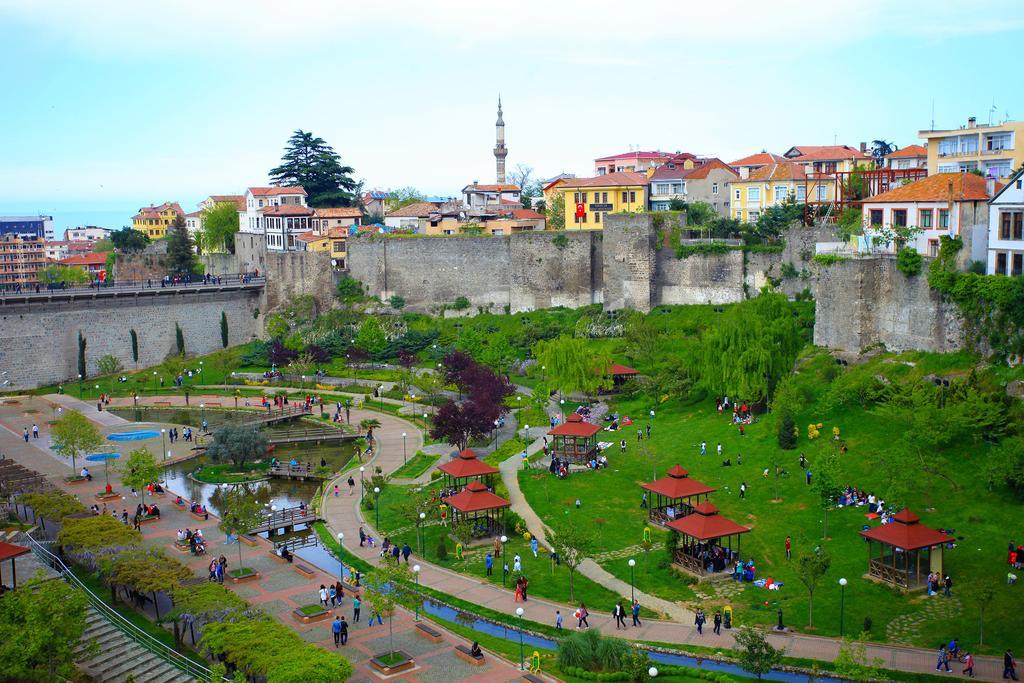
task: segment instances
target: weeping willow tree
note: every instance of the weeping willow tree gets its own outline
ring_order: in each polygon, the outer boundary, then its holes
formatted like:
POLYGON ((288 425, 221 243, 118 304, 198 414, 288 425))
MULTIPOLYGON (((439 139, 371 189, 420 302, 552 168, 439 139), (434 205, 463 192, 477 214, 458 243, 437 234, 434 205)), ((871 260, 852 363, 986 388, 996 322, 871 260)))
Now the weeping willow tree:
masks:
POLYGON ((738 399, 755 403, 767 400, 776 385, 791 369, 798 353, 805 342, 795 311, 783 294, 764 294, 758 297, 729 308, 721 317, 717 325, 708 329, 693 350, 692 366, 697 370, 700 385, 713 394, 733 396, 738 399))
POLYGON ((561 336, 555 339, 540 341, 534 346, 534 355, 542 366, 548 384, 567 394, 579 393, 590 396, 596 394, 599 390, 612 387, 612 380, 609 371, 613 361, 608 354, 593 348, 585 339, 566 336, 561 336))

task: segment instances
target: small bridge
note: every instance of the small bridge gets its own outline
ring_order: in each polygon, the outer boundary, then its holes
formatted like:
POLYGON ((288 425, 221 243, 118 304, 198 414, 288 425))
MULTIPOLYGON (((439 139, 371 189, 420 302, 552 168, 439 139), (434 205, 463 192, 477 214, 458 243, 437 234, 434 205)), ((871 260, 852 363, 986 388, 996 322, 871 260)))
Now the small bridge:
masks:
POLYGON ((304 480, 311 479, 321 481, 330 477, 330 475, 321 475, 314 472, 315 469, 311 463, 303 463, 295 465, 284 463, 280 463, 268 469, 268 476, 276 478, 281 478, 299 480, 304 480))
POLYGON ((359 435, 346 433, 340 429, 328 426, 311 426, 291 429, 285 429, 268 433, 268 444, 275 444, 352 440, 359 439, 359 435))
POLYGON ((260 524, 248 532, 254 533, 269 532, 270 537, 280 530, 287 532, 293 531, 295 526, 299 524, 309 525, 318 520, 317 516, 310 507, 296 506, 280 510, 264 512, 260 524))
POLYGON ((287 420, 302 416, 311 414, 311 410, 307 410, 303 403, 294 403, 288 406, 283 406, 276 408, 270 405, 265 412, 253 412, 251 418, 238 423, 242 425, 265 425, 287 420))

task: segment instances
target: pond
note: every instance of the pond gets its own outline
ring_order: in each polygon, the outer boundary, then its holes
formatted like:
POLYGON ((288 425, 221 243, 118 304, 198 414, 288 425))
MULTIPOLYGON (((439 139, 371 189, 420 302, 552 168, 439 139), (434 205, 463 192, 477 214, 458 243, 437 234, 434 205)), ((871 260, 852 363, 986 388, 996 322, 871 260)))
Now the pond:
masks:
MULTIPOLYGON (((200 427, 205 417, 211 431, 222 425, 236 422, 248 417, 245 413, 211 409, 129 408, 125 409, 110 409, 111 413, 140 424, 179 424, 200 427)), ((193 480, 188 475, 198 468, 212 462, 204 456, 167 466, 164 470, 166 488, 188 499, 205 505, 218 516, 224 493, 233 485, 210 484, 193 480)), ((301 462, 310 462, 319 465, 323 460, 335 471, 342 469, 355 454, 352 441, 327 444, 305 443, 276 445, 272 454, 280 460, 296 459, 301 462)), ((260 502, 272 504, 280 508, 295 506, 302 502, 309 505, 320 482, 277 479, 242 485, 260 502)), ((294 420, 270 425, 265 428, 268 433, 294 427, 294 420)))

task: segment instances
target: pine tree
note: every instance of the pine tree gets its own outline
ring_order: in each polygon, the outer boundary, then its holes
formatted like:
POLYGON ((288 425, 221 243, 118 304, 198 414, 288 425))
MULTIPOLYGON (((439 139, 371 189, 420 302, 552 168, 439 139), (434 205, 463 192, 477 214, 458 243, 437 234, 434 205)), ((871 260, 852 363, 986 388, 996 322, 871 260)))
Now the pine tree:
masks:
POLYGON ((288 142, 280 165, 268 172, 272 182, 279 186, 302 186, 308 195, 308 203, 312 206, 350 206, 354 204, 359 185, 351 176, 354 168, 341 165, 340 156, 323 139, 301 130, 296 130, 288 142))
POLYGON ((132 328, 130 329, 131 347, 133 362, 137 364, 139 355, 138 352, 138 336, 136 331, 132 328))
POLYGON ((228 322, 226 316, 226 312, 222 311, 220 322, 220 330, 222 345, 223 348, 227 348, 229 343, 229 333, 228 322))
POLYGON ((177 351, 179 355, 183 356, 185 352, 185 348, 183 334, 179 324, 175 322, 175 335, 177 351))
POLYGON ((83 336, 81 331, 78 332, 78 372, 80 379, 85 378, 87 374, 86 371, 87 367, 86 362, 86 340, 83 336))
POLYGON ((184 277, 192 275, 195 269, 196 261, 194 250, 194 243, 185 226, 184 220, 179 216, 168 233, 167 242, 167 264, 168 273, 173 276, 184 277))
POLYGON ((778 429, 777 438, 779 447, 786 450, 790 450, 796 448, 797 443, 795 422, 791 413, 787 411, 781 416, 778 429))

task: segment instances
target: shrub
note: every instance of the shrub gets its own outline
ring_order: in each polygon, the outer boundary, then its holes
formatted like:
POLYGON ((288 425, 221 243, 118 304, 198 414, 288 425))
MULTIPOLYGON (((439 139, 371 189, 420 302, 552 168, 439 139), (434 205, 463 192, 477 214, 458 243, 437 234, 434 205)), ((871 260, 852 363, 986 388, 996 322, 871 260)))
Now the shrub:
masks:
POLYGON ((787 262, 781 265, 781 273, 784 278, 794 278, 799 276, 800 274, 796 267, 792 264, 787 262))
POLYGON ((899 251, 897 258, 897 268, 908 277, 915 276, 921 272, 923 259, 921 255, 914 248, 906 247, 899 251))
POLYGON ((467 297, 463 296, 459 296, 453 303, 452 308, 459 311, 468 309, 470 307, 470 303, 467 297))
POLYGON ((389 300, 390 306, 395 309, 402 309, 405 305, 405 299, 398 295, 392 295, 389 300))
POLYGON ((870 632, 873 624, 872 620, 870 616, 865 616, 863 623, 863 630, 866 634, 870 632))
POLYGON ((786 411, 781 417, 778 428, 777 439, 779 447, 785 450, 791 450, 797 447, 797 429, 794 418, 790 412, 786 411))
POLYGON ((567 236, 563 234, 557 234, 552 240, 552 244, 558 248, 563 249, 567 247, 569 243, 567 236))
POLYGON ((444 561, 448 559, 448 554, 446 544, 444 539, 442 538, 439 542, 436 552, 438 560, 444 561))
POLYGON ((816 254, 811 261, 823 266, 828 266, 847 261, 850 259, 847 257, 834 254, 816 254))

